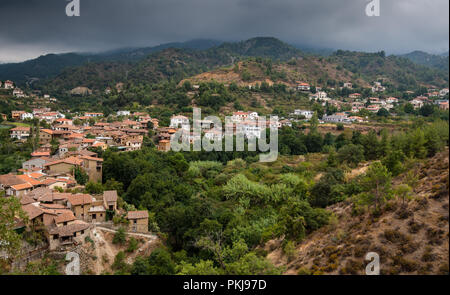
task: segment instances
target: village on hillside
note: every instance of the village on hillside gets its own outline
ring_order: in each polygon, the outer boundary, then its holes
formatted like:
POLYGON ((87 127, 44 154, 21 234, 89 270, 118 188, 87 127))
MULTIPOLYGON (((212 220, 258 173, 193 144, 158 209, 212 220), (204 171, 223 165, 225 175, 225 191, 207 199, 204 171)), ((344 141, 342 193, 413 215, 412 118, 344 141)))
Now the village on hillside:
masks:
MULTIPOLYGON (((192 119, 182 114, 173 114, 167 127, 159 125, 160 120, 143 111, 117 110, 115 114, 105 116, 100 112, 71 113, 70 110, 51 109, 45 105, 58 100, 47 95, 41 97, 34 95, 35 101, 41 105, 30 112, 23 110, 14 110, 9 114, 1 114, 3 124, 10 124, 9 135, 12 141, 18 145, 33 141, 34 149, 28 158, 23 160, 21 168, 6 174, 0 175, 0 189, 6 197, 18 198, 26 216, 25 219, 16 217, 14 228, 18 231, 28 231, 41 233, 46 239, 49 251, 63 251, 75 246, 86 243, 96 226, 108 227, 117 230, 117 222, 113 222, 114 217, 125 225, 129 233, 149 233, 149 212, 145 210, 131 210, 120 206, 119 197, 116 190, 105 191, 101 194, 89 194, 85 192, 86 182, 102 183, 102 159, 98 154, 109 149, 119 152, 139 151, 145 143, 145 138, 150 138, 159 151, 166 152, 171 149, 171 137, 180 130, 191 144, 200 137, 192 131, 192 119)), ((314 92, 308 83, 298 82, 298 86, 292 90, 307 94, 311 103, 334 108, 335 112, 318 117, 314 110, 297 108, 286 117, 271 115, 277 121, 271 122, 268 117, 265 126, 258 124, 259 113, 255 111, 235 111, 230 114, 234 136, 238 133, 244 134, 245 138, 259 138, 266 128, 278 128, 291 127, 295 124, 308 122, 315 116, 319 124, 352 125, 370 126, 370 119, 368 113, 390 112, 395 106, 410 104, 415 111, 426 105, 435 105, 442 110, 448 110, 448 89, 429 89, 429 92, 409 100, 380 95, 385 89, 379 82, 375 82, 372 88, 372 96, 363 98, 361 94, 351 92, 347 98, 329 98, 327 92, 316 86, 314 92)), ((224 134, 215 130, 213 121, 203 120, 200 122, 204 137, 209 140, 222 140, 224 134)), ((13 96, 18 99, 30 96, 8 81, 0 82, 2 88, 11 91, 13 96)), ((351 83, 344 83, 343 88, 352 89, 351 83)), ((199 85, 193 85, 194 92, 199 89, 199 85)))

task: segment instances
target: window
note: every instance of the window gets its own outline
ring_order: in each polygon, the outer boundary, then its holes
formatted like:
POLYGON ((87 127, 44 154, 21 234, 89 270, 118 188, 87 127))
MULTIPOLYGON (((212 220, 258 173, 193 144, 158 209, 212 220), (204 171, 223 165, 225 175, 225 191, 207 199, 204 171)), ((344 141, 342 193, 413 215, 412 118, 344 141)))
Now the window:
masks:
POLYGON ((137 222, 137 220, 132 221, 134 222, 135 225, 137 222))
POLYGON ((82 236, 84 234, 84 230, 82 230, 81 232, 82 236))
POLYGON ((53 235, 53 240, 57 240, 58 239, 58 235, 53 235))

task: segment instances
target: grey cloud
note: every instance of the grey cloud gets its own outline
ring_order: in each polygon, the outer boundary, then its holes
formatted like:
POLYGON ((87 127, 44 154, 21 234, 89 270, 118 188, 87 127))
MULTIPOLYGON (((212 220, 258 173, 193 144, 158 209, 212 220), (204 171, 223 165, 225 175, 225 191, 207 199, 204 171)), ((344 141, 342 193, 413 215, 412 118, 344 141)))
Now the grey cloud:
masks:
POLYGON ((0 5, 0 61, 24 59, 33 54, 37 55, 50 52, 106 50, 119 47, 140 46, 151 46, 166 42, 181 41, 197 38, 210 38, 229 41, 240 40, 257 36, 274 36, 290 43, 321 47, 368 51, 385 50, 392 53, 398 53, 416 50, 423 50, 431 52, 448 51, 449 0, 381 0, 381 17, 366 17, 364 10, 369 0, 173 0, 81 0, 81 16, 68 18, 65 14, 65 7, 68 2, 64 0, 1 0, 0 5))

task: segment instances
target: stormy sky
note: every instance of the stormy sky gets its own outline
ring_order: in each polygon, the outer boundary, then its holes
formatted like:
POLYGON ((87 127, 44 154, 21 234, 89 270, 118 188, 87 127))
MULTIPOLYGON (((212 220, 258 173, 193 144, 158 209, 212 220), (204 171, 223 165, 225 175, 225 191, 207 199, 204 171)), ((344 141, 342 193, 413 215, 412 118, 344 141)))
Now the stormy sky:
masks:
POLYGON ((36 57, 42 54, 79 51, 99 51, 125 47, 152 46, 167 42, 184 41, 201 38, 229 41, 242 40, 258 36, 272 36, 292 44, 300 44, 312 47, 372 51, 384 50, 389 54, 406 53, 415 50, 421 50, 434 53, 448 52, 449 34, 449 0, 380 0, 380 17, 366 17, 365 8, 369 0, 80 0, 80 17, 66 17, 65 8, 70 0, 0 0, 0 62, 14 62, 36 57))

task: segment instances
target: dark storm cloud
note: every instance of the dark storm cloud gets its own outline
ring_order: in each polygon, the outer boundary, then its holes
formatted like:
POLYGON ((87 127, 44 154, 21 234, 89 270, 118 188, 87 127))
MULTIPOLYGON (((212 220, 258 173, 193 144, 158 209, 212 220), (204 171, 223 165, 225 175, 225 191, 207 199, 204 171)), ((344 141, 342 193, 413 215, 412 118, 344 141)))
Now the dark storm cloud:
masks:
POLYGON ((50 52, 81 51, 90 51, 132 46, 151 46, 166 42, 181 41, 197 38, 211 38, 221 40, 240 40, 257 36, 275 36, 287 42, 318 47, 337 48, 372 51, 383 49, 392 53, 405 52, 417 49, 434 52, 448 51, 449 0, 380 0, 381 8, 381 17, 366 17, 365 6, 370 0, 182 0, 81 0, 81 17, 69 17, 65 15, 66 0, 0 0, 0 61, 19 60, 50 52))

